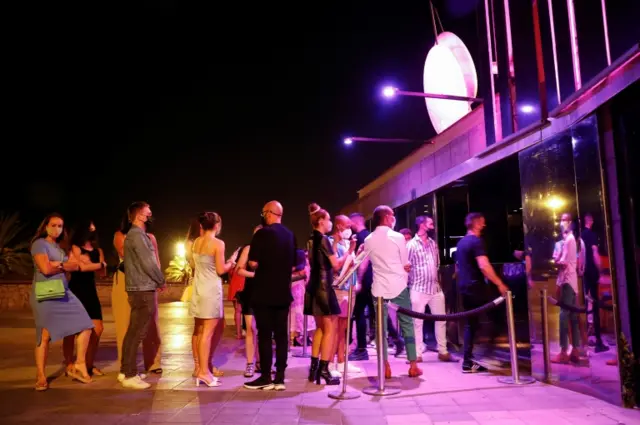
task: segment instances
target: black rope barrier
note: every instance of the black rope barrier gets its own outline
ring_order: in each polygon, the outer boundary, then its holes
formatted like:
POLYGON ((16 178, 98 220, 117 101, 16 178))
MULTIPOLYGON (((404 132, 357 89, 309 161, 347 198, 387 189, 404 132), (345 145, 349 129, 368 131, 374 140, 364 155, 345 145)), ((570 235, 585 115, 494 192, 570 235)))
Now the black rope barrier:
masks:
MULTIPOLYGON (((577 313, 581 313, 592 314, 594 309, 588 310, 587 311, 587 307, 581 307, 565 304, 564 302, 557 300, 553 296, 548 296, 548 301, 552 304, 564 309, 577 313)), ((613 311, 613 306, 608 304, 603 304, 610 299, 604 299, 599 302, 599 309, 609 311, 613 311)))
POLYGON ((474 309, 462 312, 440 315, 429 314, 416 312, 412 310, 406 309, 393 303, 389 303, 388 307, 394 309, 399 313, 414 318, 429 321, 457 321, 462 320, 468 317, 476 315, 492 309, 496 307, 505 301, 504 297, 501 296, 488 303, 474 309))

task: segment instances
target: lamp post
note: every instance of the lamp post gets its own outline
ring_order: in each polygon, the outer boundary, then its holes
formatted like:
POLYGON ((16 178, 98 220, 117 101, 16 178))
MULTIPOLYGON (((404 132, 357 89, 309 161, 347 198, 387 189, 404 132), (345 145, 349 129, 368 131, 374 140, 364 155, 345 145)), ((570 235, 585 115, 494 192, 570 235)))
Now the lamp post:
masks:
POLYGON ((469 97, 463 96, 441 94, 429 93, 416 92, 399 90, 397 87, 388 86, 383 89, 382 94, 385 98, 392 98, 396 96, 406 96, 428 98, 441 99, 445 100, 466 101, 470 102, 479 103, 483 102, 482 98, 469 97))
POLYGON ((382 138, 360 137, 348 137, 343 140, 345 145, 351 145, 355 142, 364 142, 387 143, 414 143, 433 144, 433 140, 419 140, 415 139, 395 138, 382 138))

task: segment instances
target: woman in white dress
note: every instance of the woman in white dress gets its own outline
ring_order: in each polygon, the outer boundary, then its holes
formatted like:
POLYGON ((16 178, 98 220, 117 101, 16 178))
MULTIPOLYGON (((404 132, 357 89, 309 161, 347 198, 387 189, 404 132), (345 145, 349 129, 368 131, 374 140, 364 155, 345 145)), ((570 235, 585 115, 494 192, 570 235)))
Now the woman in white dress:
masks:
POLYGON ((205 212, 199 218, 203 234, 195 240, 191 249, 191 257, 194 269, 193 292, 191 302, 190 311, 202 329, 198 337, 198 351, 197 355, 199 370, 196 377, 196 386, 201 382, 211 387, 220 385, 218 378, 213 376, 208 366, 212 349, 211 342, 214 331, 220 320, 224 320, 222 280, 220 276, 228 272, 235 266, 234 259, 225 262, 225 243, 217 237, 221 229, 221 219, 218 213, 212 212, 205 212))

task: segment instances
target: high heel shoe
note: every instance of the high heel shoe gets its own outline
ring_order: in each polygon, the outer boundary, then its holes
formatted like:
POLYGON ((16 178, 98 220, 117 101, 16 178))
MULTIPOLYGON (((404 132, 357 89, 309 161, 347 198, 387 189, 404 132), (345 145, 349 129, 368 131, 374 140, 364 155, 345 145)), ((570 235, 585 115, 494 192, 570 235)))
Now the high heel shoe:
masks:
POLYGON ((308 381, 313 383, 316 379, 317 372, 319 363, 319 359, 315 357, 311 357, 311 362, 309 372, 308 381))
POLYGON ((329 362, 324 360, 320 360, 316 376, 315 384, 319 385, 321 384, 321 380, 325 380, 325 385, 340 385, 340 379, 336 377, 333 377, 328 369, 329 362))
POLYGON ((199 387, 200 383, 202 383, 208 387, 216 387, 221 385, 220 381, 215 377, 214 376, 210 383, 205 378, 201 377, 196 377, 195 379, 196 387, 199 387))
POLYGON ((92 379, 86 370, 86 366, 82 363, 83 369, 78 367, 82 364, 74 364, 72 368, 66 370, 66 374, 67 376, 86 384, 91 383, 92 379))

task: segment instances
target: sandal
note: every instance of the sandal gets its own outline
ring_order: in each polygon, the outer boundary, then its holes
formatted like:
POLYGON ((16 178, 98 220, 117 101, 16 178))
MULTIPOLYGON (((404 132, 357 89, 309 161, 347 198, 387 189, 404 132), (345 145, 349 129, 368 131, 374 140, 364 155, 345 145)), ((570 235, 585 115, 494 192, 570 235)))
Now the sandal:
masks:
POLYGON ((254 376, 255 372, 255 368, 253 363, 247 363, 246 368, 244 373, 244 377, 249 378, 254 376))
POLYGON ((86 366, 83 364, 81 365, 85 367, 85 371, 79 370, 78 371, 78 366, 80 366, 80 364, 75 364, 72 368, 67 370, 66 374, 73 379, 77 380, 83 383, 87 384, 92 382, 92 380, 88 373, 86 371, 86 366))
POLYGON ((224 372, 217 368, 218 367, 213 366, 212 369, 212 373, 216 378, 224 376, 224 372))
POLYGON ((44 383, 37 381, 34 388, 36 390, 34 391, 39 391, 39 392, 48 390, 49 389, 49 385, 48 381, 45 380, 44 383))
POLYGON ((94 367, 91 368, 91 375, 94 376, 103 376, 106 374, 98 368, 94 366, 94 367))

